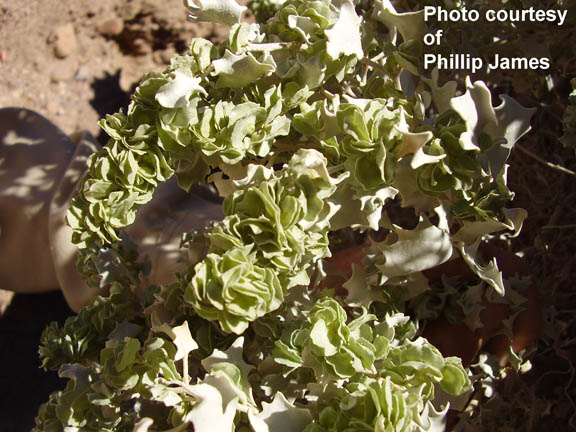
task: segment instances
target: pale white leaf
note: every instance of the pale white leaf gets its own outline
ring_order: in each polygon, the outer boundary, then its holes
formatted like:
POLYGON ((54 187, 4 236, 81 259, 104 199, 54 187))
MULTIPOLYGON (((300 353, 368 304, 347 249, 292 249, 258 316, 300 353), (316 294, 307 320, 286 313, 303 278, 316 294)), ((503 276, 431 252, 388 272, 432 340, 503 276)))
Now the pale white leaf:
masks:
POLYGON ((354 4, 350 1, 346 1, 341 7, 339 17, 335 25, 331 29, 324 31, 328 39, 326 48, 328 55, 333 59, 337 59, 342 55, 354 55, 361 59, 364 55, 362 48, 360 26, 362 20, 355 12, 354 4))
POLYGON ((198 345, 191 335, 187 321, 184 321, 184 323, 177 327, 172 327, 168 324, 165 323, 158 327, 151 329, 156 332, 165 332, 172 340, 177 349, 177 352, 175 356, 175 360, 180 360, 187 356, 188 353, 198 348, 198 345))
POLYGON ((201 79, 198 77, 192 77, 177 71, 174 74, 174 79, 160 87, 155 97, 160 105, 167 108, 181 108, 187 106, 190 98, 192 94, 197 93, 207 94, 206 92, 200 84, 201 79))
POLYGON ((134 425, 133 432, 147 432, 154 422, 152 418, 146 417, 145 417, 141 419, 134 425))
POLYGON ((185 419, 193 424, 195 432, 232 432, 234 429, 234 419, 236 412, 237 402, 237 398, 233 399, 224 407, 221 392, 213 386, 205 383, 201 383, 196 385, 187 387, 187 392, 197 400, 197 405, 188 414, 185 419))
POLYGON ((482 265, 478 256, 478 248, 482 239, 479 238, 476 242, 468 246, 461 243, 457 246, 463 258, 473 272, 479 277, 487 283, 501 296, 505 296, 505 289, 501 272, 499 271, 496 258, 493 258, 487 265, 482 265))
POLYGON ((350 279, 343 284, 343 286, 347 291, 346 303, 352 307, 363 307, 367 308, 375 301, 383 301, 384 299, 381 289, 374 288, 369 284, 365 270, 360 266, 356 264, 353 264, 353 273, 350 279))
POLYGON ((487 151, 490 169, 491 174, 495 177, 501 172, 508 158, 515 143, 524 135, 531 130, 530 121, 537 108, 526 108, 522 106, 512 98, 506 95, 500 95, 502 103, 494 109, 496 116, 496 123, 488 124, 485 130, 491 137, 496 138, 505 137, 505 143, 493 146, 487 151))
POLYGON ((173 342, 177 348, 177 352, 175 356, 175 360, 181 359, 187 356, 189 352, 190 352, 198 348, 198 345, 194 339, 193 339, 189 329, 188 322, 184 321, 182 325, 173 328, 174 337, 173 342))
POLYGON ((424 153, 423 146, 432 139, 434 135, 431 131, 415 132, 410 132, 408 124, 405 117, 406 116, 405 112, 401 107, 400 122, 393 127, 403 136, 402 143, 397 152, 397 157, 402 158, 410 154, 414 155, 411 161, 411 167, 415 169, 423 165, 437 162, 447 156, 445 155, 437 155, 435 156, 424 153))
POLYGON ((402 198, 402 207, 413 207, 417 214, 425 213, 435 208, 440 204, 440 200, 437 198, 423 193, 419 187, 417 181, 417 174, 415 170, 412 166, 408 158, 400 160, 396 169, 394 184, 402 198))
POLYGON ((251 410, 248 414, 251 426, 255 432, 299 432, 312 422, 312 417, 310 413, 307 409, 296 407, 288 401, 282 393, 278 392, 271 403, 262 403, 263 408, 260 413, 254 414, 251 410))
POLYGON ((243 13, 247 8, 246 6, 242 6, 233 0, 185 0, 185 7, 190 11, 189 20, 196 22, 210 22, 219 23, 231 26, 240 22, 243 13))
POLYGON ((450 108, 450 101, 455 95, 457 87, 457 83, 454 81, 448 81, 442 86, 438 85, 439 72, 438 68, 433 68, 430 78, 421 77, 422 81, 430 87, 434 103, 440 114, 450 108))
POLYGON ((466 79, 467 92, 463 95, 452 99, 450 105, 460 116, 464 121, 466 125, 466 131, 461 134, 459 140, 461 147, 465 150, 480 150, 478 143, 478 139, 481 133, 489 123, 497 123, 496 114, 491 103, 491 93, 483 81, 477 81, 473 84, 468 76, 466 79))
POLYGON ((427 29, 424 18, 424 11, 422 10, 415 12, 398 13, 395 9, 390 0, 380 0, 375 2, 373 17, 387 26, 393 36, 393 43, 396 43, 396 33, 399 32, 405 41, 414 40, 421 40, 427 32, 427 29))
POLYGON ((214 367, 221 363, 231 363, 240 369, 243 377, 247 377, 251 370, 255 367, 244 362, 243 355, 244 338, 243 336, 236 339, 232 345, 225 351, 215 349, 211 355, 201 361, 202 366, 210 373, 214 367))
POLYGON ((217 87, 221 87, 240 88, 252 83, 262 76, 271 73, 276 69, 271 56, 266 56, 263 62, 258 61, 251 53, 247 53, 235 54, 227 49, 223 57, 212 62, 214 68, 213 75, 218 76, 217 87))
POLYGON ((433 225, 427 220, 421 220, 417 227, 412 230, 405 229, 395 226, 397 241, 391 244, 375 243, 384 257, 384 263, 377 266, 382 272, 384 278, 406 275, 435 267, 448 260, 451 256, 453 251, 449 233, 433 225))
POLYGON ((503 211, 505 218, 503 222, 496 220, 472 221, 464 221, 462 226, 452 237, 452 242, 461 242, 467 245, 474 243, 478 239, 487 234, 490 234, 505 230, 512 230, 511 236, 514 237, 520 232, 524 221, 528 215, 526 210, 521 208, 516 208, 508 209, 504 208, 503 211))
MULTIPOLYGON (((219 371, 206 376, 203 381, 204 383, 212 386, 219 390, 222 400, 222 406, 224 410, 232 401, 236 401, 238 405, 243 402, 249 402, 249 405, 255 405, 252 401, 253 399, 252 394, 248 395, 240 388, 234 384, 229 376, 223 372, 219 371)), ((237 409, 241 409, 240 408, 237 404, 237 409)))
POLYGON ((234 342, 226 351, 214 350, 212 354, 201 361, 202 365, 210 375, 205 378, 205 382, 221 383, 217 386, 221 389, 222 394, 227 395, 229 399, 232 394, 239 399, 240 403, 250 405, 255 405, 253 397, 252 390, 248 378, 249 373, 255 368, 243 360, 244 342, 244 337, 239 337, 234 342), (231 379, 225 372, 226 365, 233 365, 241 372, 241 380, 240 387, 235 383, 231 379), (223 366, 222 370, 218 370, 218 366, 223 366), (227 383, 221 380, 225 379, 227 383))

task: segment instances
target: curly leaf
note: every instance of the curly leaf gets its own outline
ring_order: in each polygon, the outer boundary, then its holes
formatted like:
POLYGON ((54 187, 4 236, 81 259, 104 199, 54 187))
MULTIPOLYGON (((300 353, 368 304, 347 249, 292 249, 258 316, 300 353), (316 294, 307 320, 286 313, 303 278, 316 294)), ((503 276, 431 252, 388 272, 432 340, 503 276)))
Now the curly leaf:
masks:
POLYGON ((258 61, 252 53, 234 54, 227 50, 223 58, 213 61, 214 70, 213 74, 219 78, 216 84, 217 88, 241 88, 252 83, 262 76, 270 73, 275 70, 275 66, 269 62, 265 63, 258 61))
POLYGON ((197 0, 200 6, 196 5, 194 0, 185 0, 185 6, 190 12, 189 18, 191 21, 202 22, 210 22, 219 23, 231 26, 239 22, 243 13, 247 8, 238 4, 233 0, 197 0))

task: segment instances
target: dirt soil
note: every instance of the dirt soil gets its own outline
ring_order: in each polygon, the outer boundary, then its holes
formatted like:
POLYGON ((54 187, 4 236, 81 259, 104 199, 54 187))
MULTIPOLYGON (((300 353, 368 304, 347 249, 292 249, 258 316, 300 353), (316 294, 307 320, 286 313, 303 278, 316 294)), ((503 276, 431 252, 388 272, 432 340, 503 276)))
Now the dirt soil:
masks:
MULTIPOLYGON (((227 30, 210 24, 194 24, 187 22, 182 0, 101 0, 97 1, 23 0, 0 0, 0 107, 18 106, 38 111, 70 134, 81 129, 99 135, 97 120, 128 105, 130 93, 144 72, 162 70, 174 53, 185 51, 190 38, 200 36, 215 39, 223 38, 227 30)), ((517 146, 511 157, 510 186, 517 194, 513 205, 526 208, 530 215, 520 236, 511 243, 512 250, 522 254, 532 267, 534 279, 540 290, 545 327, 543 337, 527 354, 533 369, 522 375, 510 374, 501 384, 495 396, 482 404, 480 426, 460 430, 487 431, 559 431, 576 430, 576 368, 576 297, 574 287, 576 276, 576 175, 576 159, 573 152, 563 148, 555 139, 562 134, 561 121, 569 90, 569 75, 575 76, 573 68, 552 75, 558 87, 545 95, 524 99, 516 84, 531 80, 511 78, 504 88, 526 106, 538 106, 538 111, 533 122, 533 132, 517 146), (573 172, 560 171, 558 165, 573 172)), ((36 352, 41 330, 51 319, 63 320, 70 313, 58 292, 41 296, 15 296, 0 323, 0 432, 18 432, 30 430, 39 404, 47 399, 49 393, 62 384, 56 376, 41 373, 36 352)))
POLYGON ((48 0, 0 0, 0 107, 18 106, 35 110, 48 118, 69 134, 79 130, 87 130, 96 135, 100 134, 97 121, 106 114, 115 112, 128 104, 130 92, 145 72, 163 70, 176 52, 184 53, 192 37, 221 38, 227 33, 227 29, 210 23, 191 23, 186 20, 186 12, 181 0, 165 0, 161 2, 146 0, 105 0, 92 2, 48 0))

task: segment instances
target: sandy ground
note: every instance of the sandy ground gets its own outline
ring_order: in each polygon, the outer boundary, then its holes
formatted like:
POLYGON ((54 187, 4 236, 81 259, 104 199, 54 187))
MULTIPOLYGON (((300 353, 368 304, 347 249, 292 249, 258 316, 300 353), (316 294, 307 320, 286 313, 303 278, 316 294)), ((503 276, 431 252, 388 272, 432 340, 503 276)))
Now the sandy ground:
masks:
POLYGON ((191 37, 217 38, 227 31, 210 23, 191 23, 186 20, 186 12, 181 0, 165 0, 161 2, 141 0, 106 0, 91 2, 76 0, 65 2, 57 0, 0 0, 0 107, 19 106, 35 110, 51 120, 69 134, 78 130, 87 130, 96 135, 100 132, 96 122, 107 113, 111 113, 127 105, 129 92, 138 82, 143 73, 163 69, 175 52, 185 52, 191 37))

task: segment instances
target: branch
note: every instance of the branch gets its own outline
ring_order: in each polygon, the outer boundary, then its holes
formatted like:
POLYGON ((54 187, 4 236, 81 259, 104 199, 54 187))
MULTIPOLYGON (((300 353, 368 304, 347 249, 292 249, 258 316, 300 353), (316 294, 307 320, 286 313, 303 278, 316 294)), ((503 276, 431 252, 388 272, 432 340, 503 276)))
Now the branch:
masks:
POLYGON ((576 176, 576 172, 559 165, 550 162, 545 160, 539 156, 527 149, 517 144, 515 147, 529 156, 543 164, 551 168, 569 175, 576 176))

